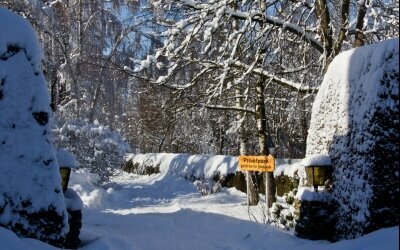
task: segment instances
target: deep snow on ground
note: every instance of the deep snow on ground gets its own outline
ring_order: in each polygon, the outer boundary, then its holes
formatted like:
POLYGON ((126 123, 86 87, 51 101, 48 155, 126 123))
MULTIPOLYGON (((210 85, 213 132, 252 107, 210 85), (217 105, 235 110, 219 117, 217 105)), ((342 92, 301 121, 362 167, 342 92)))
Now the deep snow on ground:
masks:
MULTIPOLYGON (((188 182, 180 177, 171 175, 155 174, 148 176, 142 176, 120 172, 116 174, 105 188, 99 188, 91 184, 96 181, 96 177, 84 170, 76 170, 72 174, 69 186, 79 193, 84 203, 83 218, 83 227, 81 235, 82 245, 80 249, 92 250, 167 249, 299 249, 398 249, 399 239, 399 227, 383 229, 357 239, 332 243, 325 241, 312 241, 300 239, 287 232, 282 231, 274 227, 259 223, 262 219, 262 206, 251 208, 251 220, 247 212, 246 195, 234 189, 226 189, 219 193, 206 196, 201 196, 192 183, 188 182)), ((55 249, 48 245, 32 239, 19 239, 10 231, 0 228, 1 249, 55 249)))

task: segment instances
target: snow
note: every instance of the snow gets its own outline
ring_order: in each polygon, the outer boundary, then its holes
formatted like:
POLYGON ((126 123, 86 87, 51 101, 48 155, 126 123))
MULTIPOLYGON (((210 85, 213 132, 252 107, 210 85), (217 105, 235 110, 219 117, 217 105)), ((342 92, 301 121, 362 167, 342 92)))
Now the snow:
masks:
POLYGON ((28 21, 11 12, 4 8, 0 7, 0 23, 5 25, 0 25, 0 56, 4 55, 7 51, 8 46, 12 45, 20 48, 24 48, 27 57, 30 61, 35 71, 38 72, 40 68, 42 56, 42 52, 41 47, 36 37, 34 30, 28 21))
MULTIPOLYGON (((237 170, 238 158, 233 156, 217 155, 196 155, 180 154, 162 153, 158 154, 152 153, 154 154, 130 154, 126 156, 126 160, 131 160, 133 164, 138 163, 141 168, 146 168, 146 166, 160 166, 160 170, 162 174, 177 175, 189 179, 195 178, 198 179, 212 179, 216 174, 225 175, 231 173, 235 173, 237 170)), ((139 171, 143 171, 145 169, 139 169, 139 171)))
POLYGON ((331 162, 330 157, 324 154, 312 154, 301 160, 300 159, 290 160, 294 163, 288 165, 284 159, 277 159, 275 160, 276 168, 274 171, 274 176, 279 176, 283 174, 287 176, 293 178, 296 174, 300 179, 302 184, 302 180, 305 180, 306 176, 305 167, 308 166, 327 166, 331 165, 331 162))
POLYGON ((380 228, 385 223, 392 225, 397 224, 391 217, 398 217, 397 207, 399 194, 398 179, 395 173, 400 169, 398 153, 400 149, 399 136, 399 39, 393 39, 347 51, 338 55, 329 66, 313 105, 309 131, 307 141, 307 156, 314 154, 327 154, 332 161, 334 185, 333 194, 337 203, 339 204, 337 229, 344 233, 343 237, 356 237, 368 231, 367 227, 380 228), (386 194, 393 194, 387 199, 379 199, 386 194))
POLYGON ((2 249, 7 250, 22 250, 20 249, 29 250, 54 250, 58 248, 56 248, 37 240, 26 238, 25 239, 21 238, 21 239, 11 231, 8 230, 2 227, 0 227, 0 233, 1 245, 2 249))
POLYGON ((300 200, 315 201, 319 201, 330 202, 332 199, 332 194, 327 192, 324 192, 324 190, 320 188, 318 193, 314 191, 314 188, 310 187, 299 187, 298 191, 295 196, 296 199, 300 200))
POLYGON ((68 150, 76 156, 77 160, 82 167, 90 168, 95 167, 99 170, 103 171, 108 167, 119 167, 125 153, 132 152, 130 146, 118 132, 110 129, 110 127, 99 124, 96 120, 92 123, 80 120, 73 120, 64 123, 59 128, 53 128, 54 139, 57 146, 64 149, 68 150))
POLYGON ((324 154, 313 154, 309 155, 300 163, 304 166, 331 166, 331 160, 329 156, 324 154))
MULTIPOLYGON (((354 240, 349 240, 332 243, 325 241, 313 241, 301 239, 277 228, 250 220, 247 211, 245 194, 233 189, 225 189, 223 192, 202 197, 191 183, 177 176, 165 176, 161 173, 148 176, 142 176, 121 172, 117 172, 105 189, 97 187, 92 184, 97 181, 97 177, 86 170, 80 169, 75 169, 71 176, 70 186, 81 196, 84 204, 83 213, 83 226, 81 236, 82 244, 79 249, 92 250, 117 250, 144 249, 148 250, 167 249, 239 249, 243 250, 264 249, 310 249, 344 250, 379 249, 391 250, 398 249, 399 239, 399 227, 394 227, 380 230, 354 240)), ((0 237, 3 249, 25 249, 29 250, 58 249, 32 239, 19 239, 10 231, 0 228, 0 237)), ((258 208, 252 208, 255 216, 258 208)))
POLYGON ((304 165, 301 160, 300 162, 296 162, 292 164, 285 164, 279 165, 276 163, 277 166, 275 170, 274 171, 274 177, 279 176, 283 174, 289 177, 293 178, 295 175, 296 173, 300 178, 301 180, 305 179, 306 175, 304 165))
POLYGON ((73 168, 77 167, 79 165, 75 158, 75 156, 71 153, 64 149, 57 149, 57 159, 60 167, 64 167, 73 168))
POLYGON ((50 125, 51 121, 50 98, 48 94, 46 81, 40 69, 41 53, 37 39, 31 26, 25 19, 0 7, 0 130, 0 225, 18 230, 20 235, 34 235, 42 239, 54 240, 66 234, 66 225, 67 219, 58 166, 54 147, 50 142, 50 125), (35 213, 52 210, 54 210, 53 219, 38 221, 34 219, 35 213), (45 231, 51 225, 53 235, 45 231))
POLYGON ((82 210, 83 206, 83 203, 79 195, 72 189, 69 188, 65 191, 64 195, 67 209, 73 211, 82 210))

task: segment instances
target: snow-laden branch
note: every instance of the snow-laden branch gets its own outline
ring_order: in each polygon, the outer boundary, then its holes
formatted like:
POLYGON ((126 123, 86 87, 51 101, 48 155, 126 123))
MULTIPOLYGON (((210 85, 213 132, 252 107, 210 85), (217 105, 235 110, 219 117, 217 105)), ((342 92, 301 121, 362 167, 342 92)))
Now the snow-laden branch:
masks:
MULTIPOLYGON (((228 65, 232 67, 248 73, 250 71, 254 74, 265 77, 269 80, 287 89, 301 93, 314 93, 318 91, 318 87, 308 87, 304 86, 300 83, 297 83, 292 81, 276 75, 264 69, 256 67, 253 65, 248 65, 239 61, 235 61, 228 65)), ((159 77, 156 83, 167 87, 173 89, 177 90, 181 90, 189 88, 196 84, 196 80, 198 79, 206 73, 216 68, 220 68, 224 69, 226 67, 226 63, 222 62, 210 61, 199 61, 188 58, 182 58, 186 61, 189 61, 190 63, 202 65, 204 68, 188 83, 184 85, 177 85, 175 84, 171 85, 166 83, 173 75, 171 70, 167 75, 159 77)))
MULTIPOLYGON (((227 6, 224 6, 224 13, 231 16, 233 18, 244 20, 250 20, 258 22, 262 22, 264 21, 269 24, 280 27, 283 29, 288 31, 299 36, 317 50, 322 53, 324 52, 324 48, 320 41, 316 39, 299 26, 295 24, 283 21, 283 20, 276 17, 265 15, 258 11, 245 12, 233 9, 227 6)), ((191 0, 182 0, 181 2, 183 5, 200 11, 206 8, 205 4, 198 4, 191 0)))
MULTIPOLYGON (((302 84, 291 81, 281 77, 279 77, 261 68, 253 68, 252 72, 258 75, 266 77, 268 80, 272 80, 273 82, 282 86, 288 89, 302 93, 311 93, 315 92, 319 89, 318 88, 312 87, 306 87, 302 86, 302 84)), ((237 61, 232 64, 232 66, 245 69, 246 69, 252 66, 237 61)))
POLYGON ((199 107, 210 109, 219 110, 226 110, 242 112, 249 113, 254 115, 255 113, 255 111, 251 109, 244 108, 231 106, 218 105, 214 105, 198 104, 199 107))

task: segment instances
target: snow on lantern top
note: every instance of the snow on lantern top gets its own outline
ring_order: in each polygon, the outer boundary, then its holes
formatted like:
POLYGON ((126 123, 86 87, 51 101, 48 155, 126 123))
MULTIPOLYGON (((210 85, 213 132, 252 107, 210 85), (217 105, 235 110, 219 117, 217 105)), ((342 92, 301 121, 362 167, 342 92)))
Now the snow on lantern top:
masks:
POLYGON ((325 154, 313 154, 309 155, 305 158, 302 160, 301 165, 306 166, 329 166, 332 164, 329 156, 325 154))
POLYGON ((76 160, 75 156, 71 153, 68 151, 64 149, 57 149, 57 159, 60 166, 60 167, 75 168, 79 166, 79 164, 76 160))

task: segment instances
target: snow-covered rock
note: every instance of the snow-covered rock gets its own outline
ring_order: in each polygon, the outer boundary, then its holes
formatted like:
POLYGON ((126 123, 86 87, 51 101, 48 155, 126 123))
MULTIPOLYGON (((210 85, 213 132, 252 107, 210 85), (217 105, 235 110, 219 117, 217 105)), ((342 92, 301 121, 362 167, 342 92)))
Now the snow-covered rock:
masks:
POLYGON ((41 54, 38 41, 30 24, 23 18, 3 8, 0 8, 0 123, 0 225, 12 230, 21 236, 36 238, 54 244, 59 244, 67 233, 67 217, 55 149, 51 143, 50 136, 50 121, 51 117, 50 102, 45 79, 40 68, 41 54))
POLYGON ((399 154, 399 59, 399 39, 393 39, 376 44, 355 49, 345 52, 337 56, 330 65, 313 106, 312 115, 307 141, 307 155, 318 154, 326 154, 330 156, 334 170, 334 197, 339 206, 337 229, 339 238, 353 238, 380 228, 399 224, 399 173, 400 169, 399 154))

